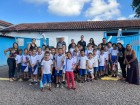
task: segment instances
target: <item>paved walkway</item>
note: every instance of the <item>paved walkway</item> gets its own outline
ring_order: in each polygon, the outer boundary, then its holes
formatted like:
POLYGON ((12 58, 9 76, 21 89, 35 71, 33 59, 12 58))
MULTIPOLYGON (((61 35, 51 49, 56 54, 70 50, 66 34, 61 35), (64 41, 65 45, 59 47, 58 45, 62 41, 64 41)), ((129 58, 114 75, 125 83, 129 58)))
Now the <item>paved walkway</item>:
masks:
MULTIPOLYGON (((39 86, 29 86, 29 82, 16 82, 2 81, 1 79, 0 84, 0 105, 140 105, 140 86, 133 85, 119 81, 107 81, 97 80, 92 82, 80 83, 76 83, 77 88, 74 92, 74 90, 68 90, 65 88, 62 89, 58 88, 53 88, 52 91, 47 91, 44 93, 41 92, 39 88, 39 86)), ((7 67, 2 67, 4 68, 0 68, 0 77, 7 77, 7 67)))

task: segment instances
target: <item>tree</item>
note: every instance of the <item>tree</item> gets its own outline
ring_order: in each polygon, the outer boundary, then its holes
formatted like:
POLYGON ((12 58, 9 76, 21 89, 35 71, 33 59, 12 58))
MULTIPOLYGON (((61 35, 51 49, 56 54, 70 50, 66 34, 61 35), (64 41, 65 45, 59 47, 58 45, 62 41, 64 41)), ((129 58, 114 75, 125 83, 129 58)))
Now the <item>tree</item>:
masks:
POLYGON ((140 17, 140 0, 133 0, 132 4, 133 10, 134 10, 136 14, 135 13, 135 17, 140 17))

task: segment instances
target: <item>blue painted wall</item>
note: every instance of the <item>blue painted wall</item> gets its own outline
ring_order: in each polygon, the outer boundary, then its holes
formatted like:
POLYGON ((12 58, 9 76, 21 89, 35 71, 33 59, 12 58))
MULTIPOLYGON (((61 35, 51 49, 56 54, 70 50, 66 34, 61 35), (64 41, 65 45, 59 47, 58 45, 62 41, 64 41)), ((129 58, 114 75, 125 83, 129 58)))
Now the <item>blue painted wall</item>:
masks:
POLYGON ((0 66, 8 65, 7 64, 7 59, 5 55, 4 54, 4 50, 9 48, 12 47, 13 43, 15 42, 15 38, 4 37, 0 36, 0 66))

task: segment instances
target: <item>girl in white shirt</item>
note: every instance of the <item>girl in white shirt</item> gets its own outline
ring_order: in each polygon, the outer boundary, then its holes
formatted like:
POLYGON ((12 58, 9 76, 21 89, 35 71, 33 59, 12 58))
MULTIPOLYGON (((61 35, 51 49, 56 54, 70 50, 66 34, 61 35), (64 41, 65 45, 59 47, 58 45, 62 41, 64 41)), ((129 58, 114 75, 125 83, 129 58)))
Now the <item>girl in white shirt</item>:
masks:
POLYGON ((104 53, 104 49, 101 49, 101 53, 99 57, 99 77, 102 77, 104 75, 105 63, 106 62, 104 53))
POLYGON ((93 51, 92 44, 91 46, 89 43, 88 48, 85 52, 85 54, 87 57, 89 53, 93 53, 93 51))
POLYGON ((99 70, 99 56, 95 53, 97 53, 97 50, 95 48, 93 52, 94 65, 94 72, 95 80, 97 80, 97 76, 98 77, 97 75, 99 70))
POLYGON ((67 58, 65 60, 65 66, 66 78, 68 86, 68 89, 71 89, 70 83, 70 79, 72 83, 72 89, 76 90, 74 89, 76 89, 74 79, 74 75, 73 71, 75 68, 76 63, 74 59, 75 58, 72 58, 71 52, 67 52, 67 58))
POLYGON ((112 45, 113 45, 113 49, 111 50, 110 57, 111 64, 112 68, 111 66, 112 70, 112 77, 117 77, 117 73, 118 69, 117 71, 118 65, 118 53, 117 46, 114 42, 112 45))
POLYGON ((91 52, 90 54, 89 52, 88 57, 87 65, 88 73, 88 81, 90 81, 90 76, 92 81, 94 78, 94 74, 93 76, 94 70, 93 72, 94 64, 94 60, 91 52))

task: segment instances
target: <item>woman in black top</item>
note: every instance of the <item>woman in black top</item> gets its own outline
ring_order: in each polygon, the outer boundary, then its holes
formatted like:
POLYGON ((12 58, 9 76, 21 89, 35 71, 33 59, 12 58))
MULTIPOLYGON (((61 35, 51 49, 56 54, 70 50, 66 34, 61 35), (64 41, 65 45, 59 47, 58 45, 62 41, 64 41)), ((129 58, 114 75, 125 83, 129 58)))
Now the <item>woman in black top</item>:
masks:
POLYGON ((125 60, 127 67, 127 76, 126 81, 132 84, 140 85, 139 84, 139 74, 138 61, 136 57, 136 53, 135 52, 132 48, 130 44, 127 44, 125 54, 125 60))
POLYGON ((11 81, 15 80, 14 77, 16 64, 15 59, 16 55, 19 53, 18 50, 19 52, 18 45, 17 43, 14 43, 12 48, 9 48, 4 51, 4 53, 8 59, 7 58, 7 62, 9 67, 9 81, 11 81), (8 56, 7 52, 11 52, 10 53, 8 56))
POLYGON ((32 51, 33 49, 37 49, 37 45, 35 44, 36 40, 34 37, 32 40, 32 44, 31 42, 28 46, 28 51, 32 51))
POLYGON ((93 37, 92 39, 91 37, 89 41, 88 46, 89 44, 93 46, 92 47, 93 49, 95 45, 93 37))
POLYGON ((120 79, 125 80, 126 78, 126 64, 124 63, 125 57, 125 49, 121 43, 116 44, 118 45, 118 54, 119 52, 118 57, 118 61, 120 64, 120 65, 122 72, 122 78, 120 79))

